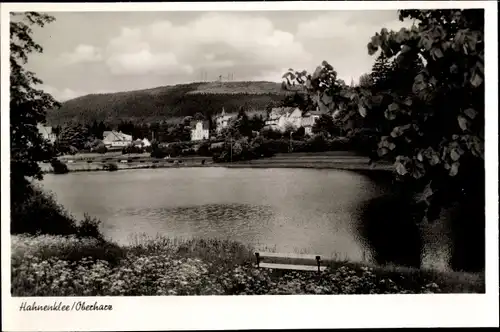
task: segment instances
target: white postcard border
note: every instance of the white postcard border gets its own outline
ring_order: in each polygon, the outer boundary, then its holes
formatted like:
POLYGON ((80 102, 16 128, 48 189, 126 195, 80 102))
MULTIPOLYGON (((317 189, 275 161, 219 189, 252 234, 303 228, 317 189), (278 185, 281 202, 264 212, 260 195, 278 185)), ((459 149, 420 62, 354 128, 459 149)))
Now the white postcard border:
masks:
POLYGON ((69 331, 150 330, 274 329, 366 327, 433 327, 498 326, 498 106, 497 3, 493 1, 377 2, 289 2, 149 3, 33 3, 25 4, 1 3, 1 130, 2 134, 1 145, 2 225, 2 326, 5 331, 69 331), (366 295, 330 296, 229 296, 162 297, 12 298, 10 294, 10 203, 8 199, 10 166, 9 159, 9 98, 8 31, 9 11, 150 11, 169 10, 184 11, 277 10, 402 9, 407 8, 485 8, 486 24, 486 115, 486 190, 487 194, 486 209, 486 295, 462 294, 456 295, 366 295), (74 311, 70 312, 23 312, 18 310, 22 302, 32 304, 33 300, 38 304, 51 304, 58 300, 69 304, 80 301, 113 305, 113 311, 93 312, 74 311))

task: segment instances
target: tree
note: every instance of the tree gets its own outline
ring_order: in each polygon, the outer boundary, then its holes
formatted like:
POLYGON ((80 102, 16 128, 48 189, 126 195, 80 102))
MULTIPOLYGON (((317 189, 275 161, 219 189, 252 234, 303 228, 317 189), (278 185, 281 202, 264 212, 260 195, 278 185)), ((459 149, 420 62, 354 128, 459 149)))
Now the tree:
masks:
POLYGON ((300 140, 304 138, 305 136, 305 128, 303 127, 299 127, 296 131, 292 133, 292 138, 296 140, 300 140))
POLYGON ((11 188, 14 199, 18 197, 15 192, 22 187, 27 184, 26 180, 32 178, 42 180, 42 173, 38 163, 52 158, 52 150, 37 130, 37 124, 45 122, 46 110, 57 107, 61 105, 49 94, 35 87, 43 82, 36 77, 34 73, 24 68, 28 60, 28 55, 33 52, 43 53, 43 48, 32 39, 32 26, 42 27, 46 24, 51 22, 55 19, 48 15, 32 12, 20 13, 11 13, 10 32, 10 128, 11 152, 11 188))
POLYGON ((170 140, 175 141, 181 142, 190 141, 191 137, 191 128, 190 124, 192 120, 192 117, 188 116, 183 119, 183 121, 175 126, 170 133, 170 140))
MULTIPOLYGON (((374 90, 359 87, 350 91, 347 106, 349 115, 359 115, 364 118, 374 110, 384 108, 384 124, 378 145, 378 157, 392 162, 399 179, 412 189, 410 193, 422 211, 419 221, 425 216, 430 220, 435 220, 442 208, 455 204, 470 205, 471 201, 484 203, 484 11, 475 10, 400 10, 400 20, 407 18, 418 22, 410 29, 403 28, 397 32, 383 29, 373 37, 367 47, 370 56, 380 50, 385 57, 392 60, 398 74, 390 79, 387 85, 374 90), (420 58, 424 68, 413 75, 420 58)), ((301 80, 311 95, 317 95, 317 100, 330 109, 335 109, 343 94, 332 77, 333 67, 324 62, 313 74, 299 73, 294 77, 301 80)), ((475 220, 485 220, 479 214, 475 220)))
POLYGON ((78 150, 84 149, 87 143, 93 141, 91 137, 87 127, 81 124, 71 123, 63 127, 56 141, 56 145, 61 152, 67 151, 72 147, 78 150))
POLYGON ((237 117, 228 125, 232 127, 233 127, 235 131, 239 133, 239 135, 243 136, 244 137, 252 137, 252 124, 247 114, 245 107, 240 107, 237 117))
POLYGON ((120 131, 124 133, 125 134, 132 135, 135 129, 135 126, 133 122, 131 121, 124 121, 122 120, 120 124, 118 126, 118 131, 120 131))
POLYGON ((373 84, 373 80, 371 75, 369 74, 364 74, 360 76, 359 81, 359 86, 363 87, 364 88, 370 88, 373 84))
POLYGON ((386 56, 384 52, 381 52, 377 58, 372 68, 372 72, 370 74, 371 79, 374 85, 378 87, 378 89, 383 90, 390 87, 390 86, 387 82, 391 72, 393 71, 395 67, 393 62, 386 56))
POLYGON ((197 121, 201 121, 205 120, 205 116, 202 113, 198 112, 193 116, 193 120, 197 121))
POLYGON ((340 136, 340 131, 336 124, 335 124, 334 120, 332 116, 328 114, 322 114, 313 126, 312 130, 314 134, 322 133, 326 134, 330 136, 340 136))
POLYGON ((262 116, 263 115, 258 115, 256 114, 250 118, 250 126, 252 131, 260 132, 261 130, 265 125, 265 121, 262 116))

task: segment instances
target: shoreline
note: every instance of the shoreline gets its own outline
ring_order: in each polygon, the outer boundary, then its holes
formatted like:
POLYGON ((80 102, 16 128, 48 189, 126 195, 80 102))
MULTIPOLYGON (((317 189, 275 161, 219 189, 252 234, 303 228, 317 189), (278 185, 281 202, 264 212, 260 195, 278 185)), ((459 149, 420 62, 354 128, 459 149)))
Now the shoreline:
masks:
MULTIPOLYGON (((124 165, 116 162, 118 168, 112 172, 126 170, 172 168, 191 168, 210 167, 233 168, 258 168, 267 169, 276 168, 318 169, 330 169, 350 171, 375 172, 389 172, 393 170, 392 165, 370 165, 363 163, 356 162, 324 161, 290 161, 266 159, 261 161, 255 160, 231 163, 217 163, 209 162, 204 164, 191 162, 175 164, 166 162, 160 162, 155 163, 151 162, 145 163, 132 163, 124 165)), ((68 173, 79 172, 110 172, 103 167, 105 163, 99 162, 94 163, 82 163, 66 164, 68 167, 68 173)), ((49 165, 43 165, 42 169, 44 174, 55 174, 49 165)))

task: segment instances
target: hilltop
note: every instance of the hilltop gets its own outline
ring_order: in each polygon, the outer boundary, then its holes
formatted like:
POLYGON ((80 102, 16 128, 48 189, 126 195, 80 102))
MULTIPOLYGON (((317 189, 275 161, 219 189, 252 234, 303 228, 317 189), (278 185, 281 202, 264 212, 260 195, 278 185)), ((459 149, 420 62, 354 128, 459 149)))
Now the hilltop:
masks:
POLYGON ((69 100, 63 103, 61 109, 51 110, 47 113, 47 122, 53 126, 71 121, 81 122, 102 121, 113 123, 123 120, 128 121, 147 122, 165 120, 171 121, 188 116, 192 116, 199 111, 206 116, 211 116, 221 111, 222 107, 228 112, 237 112, 241 106, 246 106, 250 109, 257 110, 264 110, 269 103, 282 101, 283 97, 291 92, 283 90, 280 83, 260 81, 252 81, 248 82, 202 82, 159 87, 141 90, 100 94, 92 94, 69 100))

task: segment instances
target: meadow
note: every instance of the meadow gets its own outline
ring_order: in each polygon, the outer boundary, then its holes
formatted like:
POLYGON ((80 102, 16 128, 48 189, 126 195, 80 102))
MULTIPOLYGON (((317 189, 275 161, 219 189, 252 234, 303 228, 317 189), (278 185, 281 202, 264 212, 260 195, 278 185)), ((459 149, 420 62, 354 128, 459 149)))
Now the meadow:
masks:
POLYGON ((429 271, 389 266, 375 266, 365 263, 356 263, 340 260, 330 261, 326 270, 319 275, 315 272, 285 271, 256 268, 253 248, 232 241, 212 239, 176 239, 160 236, 153 238, 138 236, 129 246, 119 246, 102 239, 68 236, 42 236, 14 235, 12 239, 12 276, 11 291, 13 296, 128 296, 161 295, 275 295, 308 294, 402 294, 457 293, 481 293, 485 291, 484 275, 429 271))

